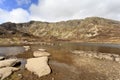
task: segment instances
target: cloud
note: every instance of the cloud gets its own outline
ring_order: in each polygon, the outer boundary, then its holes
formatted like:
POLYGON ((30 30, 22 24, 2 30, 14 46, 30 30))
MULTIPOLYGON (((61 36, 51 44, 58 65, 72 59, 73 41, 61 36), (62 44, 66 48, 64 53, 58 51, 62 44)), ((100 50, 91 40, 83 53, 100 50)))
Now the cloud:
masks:
POLYGON ((17 4, 20 6, 24 4, 30 4, 31 2, 31 0, 16 0, 17 4))
POLYGON ((120 20, 120 0, 39 0, 39 1, 38 5, 33 4, 31 5, 30 10, 31 14, 30 19, 35 20, 54 21, 57 21, 73 19, 78 19, 87 17, 92 16, 96 16, 108 18, 120 20))
POLYGON ((10 22, 8 21, 13 22, 19 23, 20 22, 25 22, 29 21, 29 13, 25 10, 21 8, 16 8, 18 9, 13 9, 13 10, 9 12, 5 10, 1 9, 0 10, 0 23, 6 22, 10 22))
MULTIPOLYGON (((39 0, 38 3, 39 4, 31 4, 31 7, 30 5, 29 10, 25 10, 21 8, 13 9, 12 11, 8 11, 1 9, 0 10, 0 23, 9 21, 18 23, 21 22, 26 22, 30 20, 36 20, 52 22, 60 21, 65 20, 75 19, 79 19, 87 17, 95 16, 107 18, 118 20, 120 20, 120 0, 39 0)), ((21 5, 31 3, 32 0, 16 0, 20 6, 21 5)), ((1 0, 3 1, 5 0, 1 0)))

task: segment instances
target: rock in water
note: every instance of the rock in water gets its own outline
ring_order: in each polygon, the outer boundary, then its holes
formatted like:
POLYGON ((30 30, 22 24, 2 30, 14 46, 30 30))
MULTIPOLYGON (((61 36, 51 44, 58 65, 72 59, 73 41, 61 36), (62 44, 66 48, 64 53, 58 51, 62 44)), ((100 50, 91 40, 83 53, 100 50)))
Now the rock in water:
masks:
POLYGON ((44 76, 50 74, 51 70, 47 63, 48 61, 48 57, 40 57, 38 58, 31 58, 27 60, 27 64, 25 66, 27 69, 28 70, 39 76, 39 77, 44 76))
POLYGON ((6 59, 8 60, 4 60, 0 61, 0 68, 3 67, 8 67, 13 66, 18 62, 20 61, 17 59, 6 59))
POLYGON ((47 50, 45 49, 37 49, 40 51, 45 52, 47 50))
POLYGON ((41 51, 34 51, 33 56, 36 57, 41 57, 46 56, 50 56, 50 53, 41 51))
POLYGON ((3 60, 5 58, 2 56, 0 56, 0 60, 3 60))
POLYGON ((30 48, 30 46, 23 46, 25 49, 25 51, 28 51, 30 48))
POLYGON ((11 75, 13 71, 15 71, 19 70, 19 68, 9 67, 4 67, 6 68, 1 68, 0 71, 0 76, 1 80, 5 79, 6 78, 11 75))

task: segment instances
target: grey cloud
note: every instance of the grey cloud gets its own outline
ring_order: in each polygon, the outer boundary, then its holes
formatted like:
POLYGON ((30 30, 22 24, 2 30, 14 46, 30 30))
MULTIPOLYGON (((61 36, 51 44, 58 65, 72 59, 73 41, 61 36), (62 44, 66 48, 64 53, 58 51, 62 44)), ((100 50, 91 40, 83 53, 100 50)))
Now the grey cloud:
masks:
POLYGON ((31 15, 31 19, 35 19, 37 16, 38 18, 37 17, 38 20, 55 21, 63 20, 72 19, 76 19, 83 18, 91 16, 98 16, 108 18, 116 19, 120 19, 120 15, 119 17, 120 11, 120 0, 44 0, 40 1, 38 5, 34 5, 30 7, 31 15))

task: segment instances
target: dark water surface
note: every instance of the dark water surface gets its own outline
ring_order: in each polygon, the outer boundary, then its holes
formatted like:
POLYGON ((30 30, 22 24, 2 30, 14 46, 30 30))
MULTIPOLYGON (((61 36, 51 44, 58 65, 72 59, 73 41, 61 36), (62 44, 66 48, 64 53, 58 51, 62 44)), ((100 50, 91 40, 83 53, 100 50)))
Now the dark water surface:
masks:
POLYGON ((57 43, 57 45, 61 46, 63 49, 72 50, 79 50, 88 51, 92 51, 106 53, 111 53, 120 54, 120 44, 115 44, 101 43, 76 43, 78 42, 74 43, 65 42, 61 43, 57 43))
POLYGON ((25 48, 21 46, 9 46, 7 47, 3 46, 5 47, 1 46, 0 49, 0 55, 5 56, 12 56, 13 54, 13 56, 24 52, 25 50, 25 48))
MULTIPOLYGON (((31 51, 34 51, 40 48, 44 48, 51 52, 52 49, 52 52, 56 52, 57 50, 57 53, 67 53, 74 50, 79 50, 88 51, 92 51, 105 53, 109 53, 120 54, 120 44, 107 44, 103 43, 105 44, 99 43, 79 43, 75 42, 77 43, 67 42, 55 42, 53 46, 45 45, 31 45, 31 51)), ((11 46, 5 47, 1 46, 0 49, 0 55, 8 56, 13 55, 21 54, 21 53, 25 52, 25 48, 22 46, 11 46)))

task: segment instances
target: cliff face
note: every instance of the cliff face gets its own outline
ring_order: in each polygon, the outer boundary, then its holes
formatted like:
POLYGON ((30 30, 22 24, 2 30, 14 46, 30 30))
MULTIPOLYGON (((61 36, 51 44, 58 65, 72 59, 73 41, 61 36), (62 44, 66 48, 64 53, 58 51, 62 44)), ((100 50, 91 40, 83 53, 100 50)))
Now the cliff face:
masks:
POLYGON ((118 40, 120 39, 120 22, 118 21, 111 20, 102 18, 95 17, 92 17, 81 20, 74 20, 62 22, 52 23, 43 22, 33 21, 26 23, 14 24, 16 23, 5 23, 0 25, 0 35, 2 35, 4 34, 13 36, 13 32, 18 38, 19 36, 24 37, 25 35, 30 36, 39 37, 40 39, 49 40, 64 40, 81 41, 100 41, 109 40, 113 41, 118 40))

